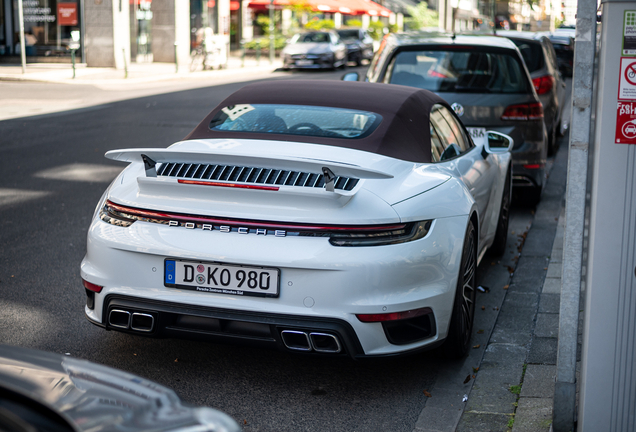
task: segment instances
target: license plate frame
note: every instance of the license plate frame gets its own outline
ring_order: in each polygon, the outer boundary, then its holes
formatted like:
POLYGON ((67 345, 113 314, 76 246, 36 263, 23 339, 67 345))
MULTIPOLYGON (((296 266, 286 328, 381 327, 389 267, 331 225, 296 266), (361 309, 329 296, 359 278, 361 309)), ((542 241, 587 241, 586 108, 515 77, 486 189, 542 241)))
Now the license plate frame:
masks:
POLYGON ((182 289, 200 292, 245 296, 277 298, 280 294, 280 269, 278 268, 201 261, 185 260, 167 257, 164 261, 164 286, 168 288, 182 289), (192 270, 185 270, 186 266, 192 270), (240 273, 242 271, 242 284, 240 273), (262 288, 267 285, 267 289, 262 288), (186 274, 190 271, 191 275, 186 274))
POLYGON ((296 60, 295 63, 296 66, 309 66, 314 64, 314 61, 305 59, 306 60, 296 60))
POLYGON ((466 127, 466 129, 470 135, 475 145, 481 145, 486 143, 487 137, 486 128, 484 127, 466 127))

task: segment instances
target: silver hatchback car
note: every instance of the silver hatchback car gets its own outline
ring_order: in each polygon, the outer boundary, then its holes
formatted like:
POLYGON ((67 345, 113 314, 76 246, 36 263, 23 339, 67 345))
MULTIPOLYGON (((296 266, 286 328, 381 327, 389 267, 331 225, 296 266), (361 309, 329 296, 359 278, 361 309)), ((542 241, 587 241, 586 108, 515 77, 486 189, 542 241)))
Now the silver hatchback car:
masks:
POLYGON ((516 44, 520 51, 528 69, 535 89, 543 105, 544 113, 544 119, 548 133, 548 154, 556 154, 557 146, 557 137, 561 132, 562 115, 566 94, 566 85, 559 69, 559 62, 554 48, 548 33, 515 31, 497 31, 497 35, 508 38, 516 44))
MULTIPOLYGON (((434 92, 449 102, 471 134, 474 141, 486 140, 486 130, 494 130, 512 137, 515 144, 513 150, 513 184, 518 191, 523 191, 525 199, 530 203, 538 202, 545 179, 545 167, 547 156, 547 133, 544 121, 544 111, 520 52, 512 41, 501 37, 489 36, 416 33, 386 35, 367 71, 366 81, 396 84, 423 88, 434 92)), ((356 79, 355 73, 345 75, 345 79, 356 79)))

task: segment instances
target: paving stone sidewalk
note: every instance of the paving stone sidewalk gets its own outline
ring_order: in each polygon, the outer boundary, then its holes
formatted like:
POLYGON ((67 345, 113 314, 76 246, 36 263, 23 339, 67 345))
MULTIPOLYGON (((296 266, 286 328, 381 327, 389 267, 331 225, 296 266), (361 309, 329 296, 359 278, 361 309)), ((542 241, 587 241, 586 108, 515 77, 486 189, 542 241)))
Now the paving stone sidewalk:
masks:
POLYGON ((540 203, 537 207, 532 225, 523 243, 518 263, 514 271, 496 322, 456 431, 460 432, 485 431, 539 432, 551 430, 554 385, 555 381, 563 246, 563 214, 567 167, 567 145, 562 145, 556 157, 540 203))

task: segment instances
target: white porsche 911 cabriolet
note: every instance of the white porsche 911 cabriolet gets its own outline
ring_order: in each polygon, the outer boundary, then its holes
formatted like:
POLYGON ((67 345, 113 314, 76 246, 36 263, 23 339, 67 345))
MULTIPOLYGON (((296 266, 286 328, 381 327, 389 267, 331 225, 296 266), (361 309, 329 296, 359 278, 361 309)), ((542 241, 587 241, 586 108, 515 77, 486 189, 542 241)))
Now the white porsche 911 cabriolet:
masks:
POLYGON ((246 86, 225 99, 182 141, 165 148, 143 148, 108 151, 105 157, 130 163, 103 193, 88 233, 87 252, 80 269, 87 296, 86 314, 90 322, 106 329, 153 337, 179 337, 277 347, 294 352, 361 357, 398 355, 439 346, 451 357, 464 356, 469 349, 475 305, 477 265, 487 250, 500 253, 505 249, 511 188, 510 160, 511 138, 493 131, 483 142, 474 142, 446 102, 431 92, 411 87, 357 82, 296 80, 263 82, 246 86))

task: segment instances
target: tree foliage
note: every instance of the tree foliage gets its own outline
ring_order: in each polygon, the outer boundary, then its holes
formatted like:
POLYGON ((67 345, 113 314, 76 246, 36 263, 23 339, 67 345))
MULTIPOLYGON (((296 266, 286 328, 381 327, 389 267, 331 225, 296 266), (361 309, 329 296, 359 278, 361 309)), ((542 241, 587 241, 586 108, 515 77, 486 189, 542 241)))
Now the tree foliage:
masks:
POLYGON ((315 18, 311 20, 305 25, 305 29, 312 30, 323 30, 334 29, 335 27, 335 23, 333 20, 329 20, 325 19, 322 20, 315 18))
POLYGON ((405 19, 405 24, 409 30, 418 30, 425 27, 439 27, 438 13, 428 8, 428 4, 425 2, 421 2, 415 6, 408 6, 407 8, 411 16, 405 19))

